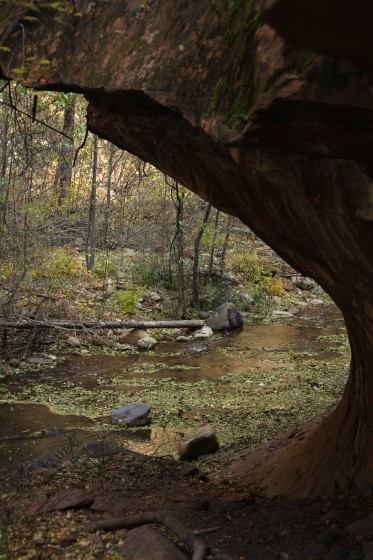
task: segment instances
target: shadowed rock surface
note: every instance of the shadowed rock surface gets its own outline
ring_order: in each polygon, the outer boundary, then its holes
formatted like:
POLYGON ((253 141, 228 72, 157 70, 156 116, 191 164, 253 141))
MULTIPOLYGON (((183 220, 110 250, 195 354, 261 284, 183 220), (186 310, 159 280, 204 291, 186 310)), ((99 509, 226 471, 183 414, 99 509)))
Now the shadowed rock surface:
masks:
MULTIPOLYGON (((334 37, 348 34, 347 44, 352 45, 363 27, 357 50, 343 47, 341 40, 316 40, 311 44, 335 54, 349 55, 360 63, 358 70, 350 62, 286 44, 262 18, 253 1, 184 2, 176 6, 171 0, 156 0, 143 4, 133 0, 90 3, 78 0, 73 10, 57 17, 53 8, 41 8, 36 14, 37 22, 21 19, 30 14, 27 6, 8 4, 0 6, 0 31, 3 45, 11 49, 0 53, 0 73, 12 79, 20 75, 13 69, 22 68, 22 83, 33 88, 82 92, 89 101, 88 124, 92 131, 153 164, 220 208, 237 216, 294 267, 315 280, 333 298, 343 312, 351 342, 352 356, 350 376, 342 401, 330 417, 308 430, 304 437, 272 454, 258 470, 254 465, 247 482, 269 494, 299 496, 328 494, 354 487, 363 494, 371 494, 373 482, 372 399, 373 337, 373 174, 373 109, 370 79, 363 73, 372 54, 365 16, 370 12, 368 1, 359 0, 360 12, 350 18, 346 3, 327 2, 319 12, 325 28, 330 24, 328 9, 333 12, 334 37), (46 67, 39 62, 43 57, 53 62, 46 67)), ((272 21, 293 38, 304 39, 307 47, 310 43, 304 24, 306 11, 293 1, 289 23, 283 24, 285 11, 273 11, 286 2, 274 1, 267 12, 272 21), (303 25, 296 34, 297 21, 303 21, 303 25)), ((312 26, 318 25, 318 1, 312 9, 312 26)))
POLYGON ((212 329, 217 331, 222 330, 227 330, 234 329, 242 327, 244 323, 243 318, 241 314, 233 303, 228 302, 219 306, 210 316, 205 323, 212 329))

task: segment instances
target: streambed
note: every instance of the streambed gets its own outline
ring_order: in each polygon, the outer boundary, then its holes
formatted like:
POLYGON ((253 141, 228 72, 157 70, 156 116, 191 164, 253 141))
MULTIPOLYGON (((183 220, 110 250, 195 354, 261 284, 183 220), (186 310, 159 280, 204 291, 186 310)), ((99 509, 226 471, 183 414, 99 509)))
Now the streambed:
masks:
POLYGON ((306 309, 298 316, 277 318, 275 323, 247 325, 242 329, 201 341, 194 340, 187 343, 169 342, 160 343, 152 352, 132 352, 119 355, 76 355, 61 359, 54 368, 35 371, 16 371, 0 380, 0 467, 26 461, 71 458, 85 449, 90 454, 89 442, 96 442, 96 453, 100 446, 118 446, 149 455, 176 454, 179 439, 190 433, 203 422, 210 422, 216 429, 223 451, 258 445, 282 430, 297 425, 331 409, 340 396, 348 374, 349 352, 343 319, 335 306, 325 305, 306 309), (152 422, 150 426, 128 430, 109 424, 109 412, 125 404, 146 400, 152 407, 152 422))

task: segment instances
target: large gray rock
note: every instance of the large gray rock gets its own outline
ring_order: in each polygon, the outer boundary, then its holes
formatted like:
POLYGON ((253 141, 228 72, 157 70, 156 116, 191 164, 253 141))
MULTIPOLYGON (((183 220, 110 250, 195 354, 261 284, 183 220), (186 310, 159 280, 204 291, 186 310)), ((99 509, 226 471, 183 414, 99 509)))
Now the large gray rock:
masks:
POLYGON ((233 303, 228 302, 219 306, 210 316, 206 322, 207 326, 216 331, 234 329, 242 327, 244 322, 241 314, 233 303))
POLYGON ((197 431, 187 440, 179 443, 179 455, 181 460, 194 459, 204 454, 213 453, 219 449, 219 443, 216 435, 210 424, 204 424, 197 429, 197 431))
POLYGON ((145 403, 133 403, 119 408, 110 413, 110 416, 112 424, 117 424, 129 426, 140 426, 148 424, 151 420, 150 411, 150 406, 145 403))

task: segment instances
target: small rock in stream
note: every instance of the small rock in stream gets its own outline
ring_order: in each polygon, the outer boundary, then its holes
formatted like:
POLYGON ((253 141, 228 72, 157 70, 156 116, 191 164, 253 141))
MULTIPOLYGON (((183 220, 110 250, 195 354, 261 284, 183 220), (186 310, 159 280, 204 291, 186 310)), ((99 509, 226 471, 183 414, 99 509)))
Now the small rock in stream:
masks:
POLYGON ((110 416, 112 424, 117 424, 129 426, 133 427, 136 426, 142 426, 147 424, 151 422, 150 410, 150 406, 146 403, 134 403, 132 404, 126 405, 110 413, 110 416))
POLYGON ((211 328, 205 325, 201 329, 197 330, 194 334, 194 338, 196 339, 200 339, 209 338, 213 336, 213 332, 211 328))
POLYGON ((192 338, 192 336, 191 336, 179 335, 181 336, 177 336, 176 341, 179 342, 189 342, 192 338))
POLYGON ((150 336, 147 336, 141 339, 137 342, 137 346, 139 349, 148 350, 152 348, 157 344, 157 340, 150 336))

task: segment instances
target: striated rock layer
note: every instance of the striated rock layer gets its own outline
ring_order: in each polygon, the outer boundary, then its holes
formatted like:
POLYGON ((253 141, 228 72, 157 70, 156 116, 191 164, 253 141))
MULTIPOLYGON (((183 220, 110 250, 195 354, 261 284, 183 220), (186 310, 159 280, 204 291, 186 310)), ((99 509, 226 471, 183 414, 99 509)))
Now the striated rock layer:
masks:
MULTIPOLYGON (((89 101, 88 123, 90 130, 150 162, 223 210, 235 214, 302 274, 312 277, 330 294, 344 314, 351 343, 352 355, 350 375, 342 401, 330 417, 308 431, 304 438, 267 456, 259 469, 253 461, 246 482, 271 495, 319 495, 353 487, 363 494, 370 494, 373 483, 373 408, 370 404, 373 394, 373 109, 370 80, 364 75, 365 63, 357 70, 351 63, 285 43, 262 19, 252 0, 208 1, 138 0, 87 1, 77 0, 74 5, 66 1, 66 13, 44 7, 31 13, 38 21, 28 19, 29 7, 7 3, 0 6, 0 31, 3 45, 11 50, 0 50, 0 74, 15 79, 22 67, 21 82, 32 88, 82 92, 89 101), (50 60, 50 65, 39 64, 42 58, 50 60)), ((281 0, 268 2, 271 21, 284 22, 281 0)), ((328 52, 339 53, 337 43, 328 52)), ((325 48, 325 43, 316 41, 315 47, 325 48)), ((293 1, 295 23, 298 9, 293 1)))

